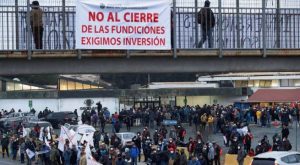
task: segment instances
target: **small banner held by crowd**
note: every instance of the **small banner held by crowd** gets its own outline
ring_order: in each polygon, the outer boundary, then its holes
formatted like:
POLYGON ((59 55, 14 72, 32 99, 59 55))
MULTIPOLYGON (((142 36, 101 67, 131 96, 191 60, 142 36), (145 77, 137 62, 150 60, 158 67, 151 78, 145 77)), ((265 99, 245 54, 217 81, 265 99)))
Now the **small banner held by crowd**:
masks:
POLYGON ((35 153, 29 149, 26 149, 26 153, 31 160, 35 155, 35 153))
POLYGON ((237 129, 237 131, 241 136, 245 136, 248 132, 248 127, 246 126, 242 127, 244 128, 237 129))
POLYGON ((23 133, 22 135, 24 136, 22 137, 26 137, 28 134, 27 130, 25 130, 27 129, 23 127, 23 131, 22 129, 23 133))

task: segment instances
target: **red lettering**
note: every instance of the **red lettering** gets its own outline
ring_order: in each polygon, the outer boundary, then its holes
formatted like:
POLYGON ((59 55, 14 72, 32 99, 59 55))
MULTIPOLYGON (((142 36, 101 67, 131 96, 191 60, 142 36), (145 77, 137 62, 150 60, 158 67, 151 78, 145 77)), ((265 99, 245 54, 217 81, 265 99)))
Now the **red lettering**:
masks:
POLYGON ((157 22, 159 21, 159 17, 158 13, 132 13, 126 12, 124 15, 124 21, 127 22, 157 22))
POLYGON ((104 14, 101 12, 96 12, 98 13, 94 12, 89 12, 88 16, 88 20, 91 21, 99 21, 99 22, 103 21, 104 17, 104 14))
POLYGON ((85 33, 92 33, 92 25, 82 25, 82 32, 85 33))

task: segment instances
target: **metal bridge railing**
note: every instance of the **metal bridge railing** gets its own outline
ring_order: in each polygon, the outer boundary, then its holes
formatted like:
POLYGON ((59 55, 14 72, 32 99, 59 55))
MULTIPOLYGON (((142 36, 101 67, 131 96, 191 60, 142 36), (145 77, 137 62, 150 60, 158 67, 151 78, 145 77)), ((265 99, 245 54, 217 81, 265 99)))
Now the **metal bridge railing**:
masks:
MULTIPOLYGON (((300 9, 286 8, 266 8, 264 5, 260 8, 222 7, 220 2, 218 7, 212 7, 216 21, 216 24, 212 32, 212 46, 208 46, 208 41, 204 42, 203 46, 199 48, 199 42, 201 41, 203 32, 201 27, 198 23, 198 13, 202 7, 197 4, 193 7, 178 7, 175 2, 173 7, 175 15, 174 22, 175 28, 174 37, 174 49, 217 49, 221 50, 226 49, 296 49, 300 48, 300 9)), ((46 6, 40 5, 43 12, 43 27, 42 46, 41 50, 53 51, 60 50, 75 50, 75 27, 76 15, 74 6, 66 6, 63 1, 60 5, 46 6)), ((36 50, 31 28, 30 21, 37 21, 35 20, 29 20, 30 3, 26 3, 29 5, 17 6, 10 5, 4 6, 0 6, 0 51, 4 51, 8 50, 13 51, 32 51, 36 50)))

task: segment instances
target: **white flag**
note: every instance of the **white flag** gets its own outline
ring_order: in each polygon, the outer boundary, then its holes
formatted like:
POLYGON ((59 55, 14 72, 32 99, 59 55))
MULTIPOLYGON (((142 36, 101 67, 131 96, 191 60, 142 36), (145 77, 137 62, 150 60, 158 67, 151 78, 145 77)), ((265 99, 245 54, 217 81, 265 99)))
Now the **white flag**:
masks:
POLYGON ((28 156, 30 159, 34 157, 35 155, 35 153, 29 149, 26 149, 26 152, 28 156))
POLYGON ((23 127, 23 137, 25 138, 28 134, 27 130, 23 127))
POLYGON ((226 136, 223 136, 224 142, 226 144, 227 144, 227 140, 226 136))
POLYGON ((72 128, 69 132, 69 133, 70 138, 69 136, 70 140, 74 140, 73 139, 76 133, 72 128))
POLYGON ((241 136, 245 136, 248 132, 248 127, 246 126, 240 129, 237 129, 237 131, 241 136))
POLYGON ((91 145, 87 144, 85 150, 87 159, 89 157, 91 157, 91 151, 90 146, 91 145))
POLYGON ((68 129, 66 127, 62 126, 61 125, 61 129, 59 139, 58 149, 63 152, 64 150, 64 146, 66 138, 67 139, 69 139, 70 142, 70 140, 68 136, 68 134, 70 134, 68 129))
POLYGON ((97 162, 97 161, 92 158, 87 158, 87 164, 90 165, 102 165, 102 164, 97 162))
POLYGON ((48 146, 51 150, 51 145, 50 147, 48 140, 46 138, 45 141, 46 146, 48 146))
POLYGON ((43 132, 44 128, 45 127, 41 127, 39 136, 39 140, 42 141, 43 141, 43 136, 44 130, 43 132))
POLYGON ((51 138, 50 128, 49 125, 46 129, 48 133, 47 137, 49 141, 51 138))

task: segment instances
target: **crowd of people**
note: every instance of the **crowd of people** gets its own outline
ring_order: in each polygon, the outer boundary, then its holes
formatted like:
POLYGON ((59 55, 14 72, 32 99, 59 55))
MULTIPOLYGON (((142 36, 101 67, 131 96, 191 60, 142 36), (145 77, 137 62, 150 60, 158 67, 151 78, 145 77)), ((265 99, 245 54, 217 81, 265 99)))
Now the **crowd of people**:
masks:
MULTIPOLYGON (((271 151, 288 151, 292 149, 292 145, 289 141, 289 124, 294 118, 299 123, 299 112, 298 108, 283 105, 271 107, 265 107, 253 106, 248 110, 241 110, 231 106, 213 105, 174 107, 169 106, 161 107, 151 107, 124 109, 119 113, 107 114, 107 110, 98 105, 98 109, 86 110, 83 112, 81 117, 82 123, 91 124, 96 128, 93 138, 94 143, 90 144, 85 141, 75 144, 71 144, 69 139, 65 139, 63 149, 59 148, 60 137, 51 130, 43 129, 37 124, 25 137, 22 127, 22 123, 19 123, 16 130, 1 133, 2 157, 12 157, 15 161, 18 154, 21 162, 24 163, 27 158, 26 164, 40 163, 45 164, 59 164, 86 165, 90 156, 93 161, 105 164, 115 164, 119 165, 128 164, 136 164, 141 161, 149 164, 158 165, 170 164, 189 165, 219 165, 224 151, 228 149, 228 154, 237 154, 237 160, 241 165, 246 156, 254 156, 261 153, 271 151), (249 125, 252 123, 260 127, 269 126, 282 126, 282 130, 272 137, 265 136, 259 141, 257 146, 253 147, 253 139, 255 135, 252 134, 249 125), (132 126, 137 126, 144 129, 139 131, 136 136, 132 138, 132 142, 124 144, 117 134, 123 126, 126 126, 126 130, 130 131, 132 126), (208 140, 208 134, 219 133, 223 136, 224 145, 208 140), (195 135, 188 135, 185 126, 192 126, 196 133, 195 135), (172 120, 177 122, 172 126, 166 126, 165 120, 172 120), (37 154, 31 158, 26 151, 28 149, 37 154), (111 124, 111 131, 107 131, 105 128, 107 124, 111 124), (47 136, 48 132, 51 132, 52 136, 47 136), (272 142, 268 139, 271 138, 272 142)), ((37 116, 42 116, 52 112, 46 108, 43 112, 39 112, 37 116)), ((0 117, 15 112, 2 110, 0 117)))

